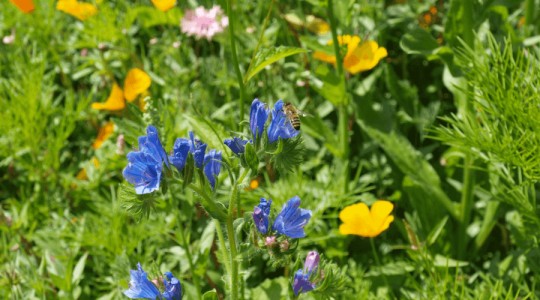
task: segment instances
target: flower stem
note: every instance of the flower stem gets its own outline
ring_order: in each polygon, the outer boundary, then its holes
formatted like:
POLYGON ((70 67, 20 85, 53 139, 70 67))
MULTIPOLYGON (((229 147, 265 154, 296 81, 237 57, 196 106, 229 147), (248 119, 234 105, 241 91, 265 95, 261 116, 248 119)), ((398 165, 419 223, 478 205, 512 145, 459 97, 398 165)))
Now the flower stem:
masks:
POLYGON ((253 54, 253 56, 246 73, 243 81, 244 85, 247 81, 248 77, 248 75, 254 60, 257 53, 264 34, 273 6, 274 2, 274 0, 272 0, 267 16, 264 23, 262 31, 255 50, 253 54))
MULTIPOLYGON (((345 96, 343 103, 340 108, 339 121, 339 129, 340 145, 343 155, 342 153, 343 182, 343 193, 347 193, 349 184, 349 140, 348 123, 349 117, 347 108, 348 100, 345 96)), ((333 0, 328 0, 328 14, 334 47, 335 57, 336 57, 337 75, 342 83, 345 90, 343 91, 346 95, 346 84, 344 84, 344 80, 343 63, 341 57, 339 40, 337 34, 337 26, 334 14, 334 7, 333 0)))
POLYGON ((527 0, 526 4, 525 19, 525 25, 529 25, 533 24, 534 17, 535 11, 535 0, 527 0))
POLYGON ((215 219, 214 220, 215 224, 217 233, 218 233, 218 237, 220 244, 221 250, 222 248, 223 259, 225 260, 225 264, 229 278, 233 277, 232 276, 231 272, 232 270, 230 261, 226 254, 227 252, 224 235, 219 220, 215 219))
POLYGON ((394 294, 392 289, 385 275, 382 271, 381 263, 380 262, 375 246, 374 242, 373 237, 370 237, 370 241, 373 253, 375 259, 380 273, 393 299, 398 299, 394 294))
MULTIPOLYGON (((191 253, 189 247, 189 243, 186 239, 184 229, 180 220, 180 218, 178 215, 177 220, 177 224, 179 228, 181 240, 184 248, 185 249, 187 258, 189 263, 190 269, 197 294, 197 299, 202 300, 202 295, 200 285, 199 276, 195 274, 194 270, 195 270, 191 253)), ((170 196, 172 200, 174 198, 170 189, 170 196)))
POLYGON ((189 187, 207 201, 217 214, 218 213, 222 218, 227 218, 227 214, 220 209, 212 198, 206 194, 206 192, 201 188, 196 186, 196 185, 192 183, 188 185, 190 186, 189 187))
POLYGON ((232 10, 231 1, 233 0, 226 0, 227 4, 227 12, 229 20, 229 35, 231 47, 231 51, 233 60, 233 63, 235 70, 239 86, 240 102, 239 104, 240 108, 240 120, 243 120, 244 116, 244 86, 241 73, 239 66, 236 50, 235 38, 234 31, 234 27, 235 21, 234 14, 232 10))

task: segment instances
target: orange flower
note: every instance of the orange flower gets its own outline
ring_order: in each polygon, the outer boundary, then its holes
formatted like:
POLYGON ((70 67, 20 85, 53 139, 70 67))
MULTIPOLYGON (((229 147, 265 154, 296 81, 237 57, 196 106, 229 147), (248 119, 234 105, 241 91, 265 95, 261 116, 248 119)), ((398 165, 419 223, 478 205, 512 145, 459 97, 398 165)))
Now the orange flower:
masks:
POLYGON ((35 8, 35 6, 32 0, 8 0, 12 3, 18 7, 23 13, 28 13, 26 14, 33 12, 35 8))
MULTIPOLYGON (((88 179, 87 172, 86 168, 84 168, 80 170, 76 176, 76 179, 82 181, 84 181, 88 179)), ((90 162, 91 162, 97 167, 100 165, 98 160, 95 157, 90 160, 90 162)), ((71 187, 73 190, 76 186, 76 184, 72 182, 71 187)))
POLYGON ((124 96, 126 100, 130 102, 134 101, 138 94, 141 94, 149 88, 151 84, 151 80, 148 74, 141 70, 142 69, 134 68, 129 71, 124 84, 124 96))
POLYGON ((114 131, 114 123, 110 120, 105 126, 101 127, 99 131, 98 136, 92 146, 95 150, 96 149, 100 148, 103 142, 108 139, 108 138, 114 131))
MULTIPOLYGON (((363 71, 369 70, 376 66, 381 59, 387 56, 387 50, 383 47, 379 47, 377 43, 373 41, 365 42, 360 44, 361 39, 356 36, 345 35, 343 36, 338 36, 338 41, 340 46, 347 45, 347 52, 343 60, 343 65, 345 70, 353 74, 356 74, 363 71)), ((330 56, 324 53, 318 51, 314 51, 313 58, 330 63, 334 64, 336 63, 336 59, 335 55, 330 56)), ((334 40, 330 40, 327 45, 332 45, 334 40)))
POLYGON ((57 9, 73 16, 77 18, 82 21, 84 21, 89 18, 97 14, 98 10, 95 6, 89 3, 80 3, 76 0, 59 0, 56 7, 57 9))
POLYGON ((352 234, 364 237, 375 237, 388 228, 390 223, 394 220, 394 217, 390 214, 393 209, 393 204, 388 201, 377 201, 371 206, 371 212, 365 203, 354 204, 343 209, 340 213, 339 217, 345 223, 340 225, 340 233, 344 235, 352 234))
POLYGON ((176 1, 177 0, 151 0, 155 7, 159 10, 163 12, 165 12, 172 8, 175 5, 176 1))
POLYGON ((105 103, 92 103, 92 108, 100 110, 104 109, 109 110, 120 110, 124 108, 126 106, 122 89, 119 88, 117 84, 113 84, 113 87, 110 95, 105 103))

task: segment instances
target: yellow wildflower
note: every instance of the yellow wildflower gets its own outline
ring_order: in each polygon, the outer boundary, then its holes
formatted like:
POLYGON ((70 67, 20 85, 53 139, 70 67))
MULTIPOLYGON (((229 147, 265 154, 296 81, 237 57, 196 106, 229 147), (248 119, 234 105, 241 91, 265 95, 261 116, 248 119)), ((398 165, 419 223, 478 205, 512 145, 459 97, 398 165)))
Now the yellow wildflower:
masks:
POLYGON ((307 22, 306 27, 307 29, 312 32, 320 35, 324 35, 330 31, 330 25, 324 20, 320 18, 318 18, 312 15, 310 15, 305 18, 307 22))
POLYGON ((149 88, 151 84, 151 80, 148 74, 138 68, 134 68, 129 71, 124 84, 124 96, 127 101, 130 102, 134 101, 138 94, 141 94, 149 88))
MULTIPOLYGON (((87 172, 86 168, 84 168, 80 170, 76 176, 76 179, 82 181, 88 180, 87 172)), ((98 167, 100 165, 98 160, 94 157, 89 161, 93 163, 95 167, 98 167)), ((71 188, 74 189, 75 189, 77 185, 75 183, 71 183, 71 188)))
POLYGON ((100 128, 98 135, 95 141, 92 146, 95 150, 96 149, 100 148, 103 142, 108 139, 108 138, 114 131, 114 123, 110 120, 106 125, 100 128))
POLYGON ((77 18, 82 21, 84 21, 89 18, 97 14, 98 12, 97 8, 93 5, 89 3, 80 3, 76 0, 59 0, 56 7, 57 9, 73 16, 77 18))
MULTIPOLYGON (((361 39, 356 36, 345 35, 343 36, 338 36, 338 41, 341 46, 347 45, 347 52, 343 60, 343 65, 345 70, 353 74, 356 74, 363 71, 369 70, 376 66, 381 59, 387 56, 387 50, 383 47, 379 47, 377 43, 373 41, 365 42, 360 44, 361 39)), ((315 51, 312 58, 334 64, 336 63, 336 59, 335 55, 330 56, 324 53, 317 51, 315 51)), ((332 45, 334 40, 330 40, 327 45, 332 45)))
POLYGON ((35 7, 35 6, 32 0, 8 0, 16 6, 24 13, 30 13, 34 11, 35 7))
POLYGON ((163 12, 165 12, 172 8, 175 5, 176 1, 177 0, 151 0, 155 7, 159 10, 163 12))
POLYGON ((109 110, 120 110, 124 108, 126 106, 122 89, 119 88, 117 84, 113 84, 113 87, 110 95, 105 103, 97 103, 97 102, 92 104, 92 108, 100 110, 104 109, 109 110))
POLYGON ((371 212, 365 203, 354 204, 343 209, 340 213, 339 217, 345 223, 340 225, 340 233, 345 235, 352 234, 364 237, 375 237, 388 228, 390 223, 394 220, 394 216, 390 215, 393 209, 393 204, 388 201, 377 201, 371 206, 371 212))

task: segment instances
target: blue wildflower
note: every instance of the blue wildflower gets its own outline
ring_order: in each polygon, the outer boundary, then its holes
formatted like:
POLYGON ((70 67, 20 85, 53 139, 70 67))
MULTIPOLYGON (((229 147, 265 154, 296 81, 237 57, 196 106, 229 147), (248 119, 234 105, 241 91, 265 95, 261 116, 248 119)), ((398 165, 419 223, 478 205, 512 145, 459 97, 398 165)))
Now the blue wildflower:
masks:
POLYGON ((138 270, 130 270, 131 277, 130 279, 129 290, 124 291, 124 295, 132 299, 141 298, 146 299, 150 299, 155 300, 158 295, 160 299, 162 299, 161 294, 155 285, 147 279, 147 273, 143 271, 143 270, 139 262, 137 265, 138 270))
POLYGON ((250 128, 253 134, 253 140, 256 141, 262 134, 270 112, 268 108, 266 108, 266 103, 261 102, 256 98, 252 103, 251 107, 250 116, 250 128))
POLYGON ((173 165, 177 168, 181 173, 185 165, 188 154, 188 152, 192 153, 194 158, 195 164, 199 169, 202 169, 204 160, 205 153, 207 145, 194 138, 193 132, 189 131, 190 139, 182 138, 178 138, 175 142, 173 149, 173 154, 169 156, 169 159, 173 165))
POLYGON ((270 198, 268 201, 264 198, 260 198, 260 203, 259 205, 254 207, 254 212, 252 215, 256 226, 259 232, 263 233, 261 234, 266 234, 268 230, 270 210, 272 201, 270 198))
POLYGON ((204 156, 204 173, 213 189, 215 188, 216 180, 215 176, 219 175, 220 169, 221 169, 222 153, 221 151, 217 151, 214 149, 204 156))
POLYGON ((298 135, 299 131, 295 130, 292 126, 286 115, 283 110, 284 102, 280 99, 275 105, 272 111, 272 119, 267 131, 268 138, 270 143, 272 143, 279 140, 279 137, 286 139, 294 137, 298 135))
POLYGON ((310 219, 312 215, 311 210, 299 208, 301 202, 300 197, 296 196, 287 201, 283 206, 282 210, 276 219, 273 225, 272 230, 276 230, 278 233, 283 234, 292 238, 298 238, 305 237, 305 233, 303 227, 307 224, 310 219))
POLYGON ((182 171, 185 165, 187 157, 191 147, 191 141, 188 139, 182 138, 178 138, 175 142, 173 148, 173 153, 169 157, 170 162, 176 167, 179 172, 183 172, 182 171))
POLYGON ((123 171, 124 178, 130 183, 134 184, 135 188, 137 194, 143 194, 150 193, 159 188, 162 172, 162 162, 164 158, 168 166, 167 157, 163 158, 163 153, 165 153, 157 135, 157 131, 156 128, 150 125, 147 129, 148 136, 142 136, 138 138, 139 149, 138 151, 128 153, 127 158, 129 162, 128 166, 123 171))
POLYGON ((181 300, 182 298, 182 292, 181 285, 178 279, 170 272, 166 272, 164 275, 171 281, 167 281, 164 277, 163 281, 165 288, 165 292, 163 293, 163 297, 168 300, 181 300))
POLYGON ((228 146, 235 154, 239 155, 244 153, 245 151, 245 146, 248 142, 253 144, 253 140, 241 140, 243 139, 237 137, 233 137, 233 139, 228 139, 224 140, 224 144, 228 146))
POLYGON ((297 296, 300 290, 302 291, 299 293, 305 293, 315 289, 315 282, 311 283, 310 281, 310 277, 313 271, 318 269, 318 264, 320 260, 319 254, 315 251, 311 251, 306 258, 306 261, 304 267, 304 271, 300 268, 295 274, 293 285, 293 290, 297 296))

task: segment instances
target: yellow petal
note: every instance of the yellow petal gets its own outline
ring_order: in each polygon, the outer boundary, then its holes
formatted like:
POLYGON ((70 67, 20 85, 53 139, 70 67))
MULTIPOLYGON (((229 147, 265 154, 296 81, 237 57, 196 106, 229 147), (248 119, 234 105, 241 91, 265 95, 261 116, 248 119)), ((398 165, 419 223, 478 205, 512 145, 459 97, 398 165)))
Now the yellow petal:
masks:
POLYGON ((98 158, 93 157, 95 158, 93 158, 89 161, 93 163, 95 167, 99 167, 100 164, 98 160, 96 159, 98 158))
POLYGON ((124 108, 125 106, 125 102, 123 92, 118 86, 117 84, 114 84, 111 93, 109 97, 105 103, 97 103, 97 102, 92 104, 92 108, 100 110, 104 109, 109 110, 120 110, 124 108))
POLYGON ((378 235, 388 228, 390 224, 394 219, 394 216, 391 215, 387 217, 382 224, 382 226, 375 230, 374 231, 375 235, 372 236, 376 236, 378 235))
POLYGON ((126 100, 130 102, 134 101, 138 94, 140 94, 145 91, 149 88, 151 84, 151 80, 148 74, 141 70, 137 68, 132 68, 129 72, 125 80, 124 87, 124 96, 126 100))
POLYGON ((175 5, 176 1, 177 0, 151 0, 155 7, 159 10, 163 12, 165 12, 172 8, 175 5))
POLYGON ((331 56, 328 55, 322 52, 316 51, 313 54, 313 58, 319 60, 330 63, 335 63, 336 61, 335 55, 331 56))
POLYGON ((76 175, 76 179, 81 181, 86 180, 88 179, 86 169, 84 168, 76 175))
POLYGON ((93 5, 89 3, 80 3, 76 0, 59 0, 56 7, 58 11, 59 10, 69 14, 77 18, 82 21, 84 21, 89 18, 93 16, 98 12, 97 8, 93 5))
POLYGON ((108 139, 108 138, 114 131, 114 123, 110 120, 106 125, 100 128, 98 135, 93 145, 91 146, 95 149, 96 149, 100 148, 103 142, 108 139))
POLYGON ((353 74, 356 74, 363 71, 369 70, 376 66, 382 58, 387 56, 387 51, 384 47, 379 48, 377 43, 373 41, 369 41, 355 48, 344 60, 344 65, 347 71, 353 74))
POLYGON ((365 237, 371 236, 372 228, 371 226, 372 220, 368 207, 365 203, 359 203, 347 207, 343 209, 340 213, 339 217, 344 223, 340 228, 340 232, 343 234, 353 234, 365 237))
POLYGON ((30 13, 34 11, 35 10, 35 6, 32 0, 8 0, 15 5, 24 13, 30 13))
MULTIPOLYGON (((392 211, 394 206, 391 202, 387 201, 377 201, 371 206, 372 226, 374 232, 377 235, 388 227, 389 223, 388 220, 389 216, 392 211), (382 228, 386 225, 386 228, 382 228), (388 224, 385 223, 388 222, 388 224)), ((393 221, 393 216, 392 219, 393 221)))

